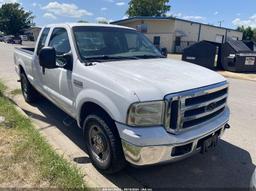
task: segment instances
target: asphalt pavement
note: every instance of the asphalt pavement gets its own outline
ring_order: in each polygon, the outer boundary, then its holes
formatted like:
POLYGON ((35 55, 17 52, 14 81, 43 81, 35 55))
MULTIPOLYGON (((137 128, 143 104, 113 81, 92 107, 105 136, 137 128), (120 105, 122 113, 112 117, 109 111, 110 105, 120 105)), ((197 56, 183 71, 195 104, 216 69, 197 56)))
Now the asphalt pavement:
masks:
MULTIPOLYGON (((199 154, 179 162, 159 166, 136 168, 129 166, 122 172, 109 176, 103 175, 96 171, 90 162, 85 150, 83 137, 79 128, 75 124, 69 127, 62 124, 67 115, 51 103, 44 99, 32 106, 25 103, 21 95, 15 97, 14 100, 22 109, 26 113, 30 116, 51 145, 60 153, 64 154, 65 158, 76 163, 85 175, 85 179, 89 186, 102 187, 136 187, 159 188, 236 188, 247 188, 252 174, 256 164, 256 82, 244 80, 228 79, 230 85, 229 94, 229 104, 231 111, 231 116, 230 121, 231 129, 227 130, 215 151, 203 155, 199 154)), ((15 45, 8 45, 4 43, 0 43, 0 79, 5 82, 9 89, 15 89, 20 87, 17 81, 17 76, 14 70, 13 55, 15 45)))

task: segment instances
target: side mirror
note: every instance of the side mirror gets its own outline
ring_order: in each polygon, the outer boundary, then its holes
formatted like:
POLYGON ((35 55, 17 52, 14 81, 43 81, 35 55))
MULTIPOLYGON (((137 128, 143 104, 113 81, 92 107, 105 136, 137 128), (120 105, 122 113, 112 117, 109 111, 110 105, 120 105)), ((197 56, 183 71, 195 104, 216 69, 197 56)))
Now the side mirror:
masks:
POLYGON ((62 67, 69 70, 72 70, 73 62, 73 58, 71 50, 70 52, 62 54, 63 55, 56 55, 57 61, 57 66, 62 67))
POLYGON ((51 69, 59 67, 56 64, 56 52, 54 48, 52 47, 45 47, 41 49, 39 53, 39 64, 44 68, 51 69))

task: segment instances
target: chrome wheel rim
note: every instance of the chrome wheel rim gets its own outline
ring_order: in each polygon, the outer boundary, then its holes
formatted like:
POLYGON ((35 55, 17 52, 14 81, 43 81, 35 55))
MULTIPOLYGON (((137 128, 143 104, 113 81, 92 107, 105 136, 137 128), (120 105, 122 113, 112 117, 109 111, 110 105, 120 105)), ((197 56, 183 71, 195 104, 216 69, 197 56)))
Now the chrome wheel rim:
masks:
POLYGON ((103 163, 109 159, 110 153, 110 149, 108 144, 107 139, 104 133, 98 125, 94 125, 90 128, 89 135, 89 140, 90 148, 92 152, 92 153, 95 157, 100 163, 103 163))

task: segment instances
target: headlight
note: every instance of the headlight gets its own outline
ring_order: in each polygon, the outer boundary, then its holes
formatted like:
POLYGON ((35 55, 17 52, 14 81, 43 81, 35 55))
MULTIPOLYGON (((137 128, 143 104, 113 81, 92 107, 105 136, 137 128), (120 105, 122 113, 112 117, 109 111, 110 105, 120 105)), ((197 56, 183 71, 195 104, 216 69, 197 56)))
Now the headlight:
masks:
POLYGON ((164 116, 165 102, 163 101, 156 101, 152 102, 149 102, 135 103, 131 105, 128 112, 127 121, 128 125, 133 126, 150 126, 161 125, 163 124, 164 116))

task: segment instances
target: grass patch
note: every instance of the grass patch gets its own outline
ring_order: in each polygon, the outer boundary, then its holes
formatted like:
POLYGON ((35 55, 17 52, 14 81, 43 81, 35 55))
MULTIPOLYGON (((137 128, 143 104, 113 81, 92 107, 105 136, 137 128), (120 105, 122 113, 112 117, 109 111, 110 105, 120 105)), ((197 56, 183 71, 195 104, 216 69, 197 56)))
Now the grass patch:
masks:
POLYGON ((22 93, 21 89, 15 89, 10 92, 12 94, 10 95, 14 95, 13 96, 22 94, 22 93))
POLYGON ((5 117, 5 121, 0 124, 0 187, 33 187, 69 189, 75 189, 84 190, 85 186, 82 175, 77 168, 72 165, 56 153, 46 141, 33 126, 30 120, 18 112, 13 105, 7 98, 3 97, 3 92, 6 88, 0 81, 0 116, 5 117))

